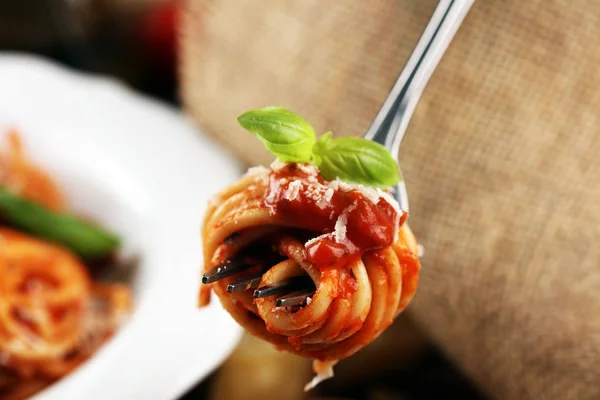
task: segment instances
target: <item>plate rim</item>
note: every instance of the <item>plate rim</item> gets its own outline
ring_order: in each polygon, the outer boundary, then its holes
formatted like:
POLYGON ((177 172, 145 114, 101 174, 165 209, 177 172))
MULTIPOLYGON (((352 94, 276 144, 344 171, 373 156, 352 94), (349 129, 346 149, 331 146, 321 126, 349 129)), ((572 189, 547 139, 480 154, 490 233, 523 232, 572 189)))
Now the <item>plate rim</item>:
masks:
MULTIPOLYGON (((139 94, 114 78, 102 75, 96 75, 74 70, 38 56, 3 51, 0 55, 0 69, 4 74, 7 69, 17 70, 30 68, 35 70, 41 75, 45 74, 48 80, 61 80, 65 82, 65 86, 78 87, 70 90, 88 91, 92 92, 101 88, 124 98, 141 109, 170 118, 177 118, 184 124, 195 131, 198 135, 202 135, 201 129, 193 125, 190 118, 171 105, 163 103, 159 100, 139 94)), ((115 343, 127 343, 127 337, 123 336, 132 330, 140 322, 135 322, 136 312, 133 319, 125 326, 89 360, 70 374, 33 396, 34 400, 45 400, 64 398, 64 393, 85 394, 86 381, 93 379, 93 369, 96 364, 97 357, 118 349, 115 343), (77 391, 73 385, 77 385, 77 391)), ((229 321, 225 324, 230 331, 228 337, 223 339, 226 343, 219 355, 209 367, 188 368, 179 375, 177 380, 170 385, 171 389, 162 388, 161 393, 167 398, 174 398, 184 393, 215 370, 232 351, 241 337, 242 330, 225 312, 218 301, 214 301, 209 308, 198 312, 216 313, 217 317, 229 321)), ((239 175, 242 170, 240 162, 235 160, 231 152, 223 148, 209 135, 203 135, 203 140, 209 142, 222 153, 222 157, 227 159, 234 163, 239 175)), ((97 393, 87 397, 102 398, 104 397, 97 393)), ((196 280, 199 282, 200 269, 198 265, 196 280)), ((200 241, 198 235, 198 246, 200 250, 200 241)), ((198 220, 198 231, 201 222, 198 220)), ((0 77, 0 82, 6 78, 0 77)), ((195 141, 201 143, 200 138, 195 141)))

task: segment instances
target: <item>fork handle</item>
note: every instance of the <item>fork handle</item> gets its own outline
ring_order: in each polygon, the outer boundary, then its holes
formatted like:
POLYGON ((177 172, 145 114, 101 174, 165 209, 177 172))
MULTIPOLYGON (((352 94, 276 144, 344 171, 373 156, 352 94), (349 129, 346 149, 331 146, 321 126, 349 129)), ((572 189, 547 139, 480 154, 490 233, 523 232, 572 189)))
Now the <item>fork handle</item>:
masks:
POLYGON ((474 1, 475 0, 441 0, 419 40, 404 69, 401 73, 384 103, 364 137, 384 145, 396 160, 398 156, 399 148, 417 103, 429 79, 474 1))

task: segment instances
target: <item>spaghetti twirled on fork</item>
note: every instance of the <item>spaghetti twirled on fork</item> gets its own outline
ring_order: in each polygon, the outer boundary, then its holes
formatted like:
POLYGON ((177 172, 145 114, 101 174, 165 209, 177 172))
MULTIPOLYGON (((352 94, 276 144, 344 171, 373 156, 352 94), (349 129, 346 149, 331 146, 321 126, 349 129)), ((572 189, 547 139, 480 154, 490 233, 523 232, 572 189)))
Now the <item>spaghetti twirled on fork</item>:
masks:
POLYGON ((226 310, 250 333, 272 343, 279 349, 289 351, 315 360, 314 370, 323 377, 331 374, 331 366, 341 359, 351 355, 375 339, 410 302, 415 293, 420 266, 417 254, 417 242, 405 221, 406 215, 388 193, 358 185, 350 185, 338 180, 327 182, 320 175, 316 167, 303 164, 288 164, 274 163, 271 169, 255 167, 241 179, 221 192, 210 204, 203 225, 205 272, 229 260, 242 258, 248 266, 241 272, 201 287, 200 305, 208 304, 211 287, 226 310), (258 289, 270 286, 290 278, 304 276, 314 284, 314 293, 302 304, 291 307, 278 307, 274 296, 257 298, 253 290, 231 291, 230 285, 242 277, 261 275, 258 289))

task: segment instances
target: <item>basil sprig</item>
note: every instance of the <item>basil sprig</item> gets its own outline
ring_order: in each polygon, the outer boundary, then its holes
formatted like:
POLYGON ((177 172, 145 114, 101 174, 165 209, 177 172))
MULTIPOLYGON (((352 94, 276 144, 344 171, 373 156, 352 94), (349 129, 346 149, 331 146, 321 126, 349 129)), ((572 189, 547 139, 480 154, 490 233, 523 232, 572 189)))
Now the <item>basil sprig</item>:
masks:
POLYGON ((269 152, 275 155, 283 162, 309 162, 311 159, 312 149, 316 141, 316 136, 313 128, 307 121, 285 109, 280 107, 266 107, 266 108, 250 111, 245 113, 238 117, 238 121, 243 127, 257 136, 263 143, 269 152))
POLYGON ((252 110, 241 115, 238 120, 243 127, 258 137, 269 151, 284 162, 312 163, 319 168, 322 176, 329 181, 338 178, 344 181, 374 187, 391 187, 400 181, 401 177, 396 163, 388 151, 380 144, 365 139, 352 137, 333 139, 331 132, 327 132, 317 141, 313 127, 304 119, 281 107, 267 107, 262 109, 252 110))
POLYGON ((396 163, 388 151, 380 144, 366 139, 351 137, 332 139, 332 133, 328 132, 322 136, 313 148, 313 157, 320 170, 323 177, 328 180, 338 178, 344 181, 379 187, 391 187, 400 181, 400 174, 396 163))

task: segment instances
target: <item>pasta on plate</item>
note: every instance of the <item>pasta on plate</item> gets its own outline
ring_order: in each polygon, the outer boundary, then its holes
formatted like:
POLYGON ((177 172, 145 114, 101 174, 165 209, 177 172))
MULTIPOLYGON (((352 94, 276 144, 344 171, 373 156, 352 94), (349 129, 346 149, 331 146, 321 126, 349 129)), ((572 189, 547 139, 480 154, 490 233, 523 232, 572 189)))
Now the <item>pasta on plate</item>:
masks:
MULTIPOLYGON (((67 374, 91 356, 116 330, 131 307, 130 290, 127 285, 119 283, 102 283, 95 280, 80 254, 67 246, 73 240, 59 230, 71 229, 76 236, 90 234, 90 229, 96 229, 61 213, 68 208, 59 188, 49 176, 26 159, 20 139, 16 131, 8 134, 8 145, 0 154, 0 399, 17 399, 26 398, 67 374), (47 240, 48 235, 56 240, 47 240)), ((83 251, 92 244, 80 241, 75 249, 83 251)), ((97 242, 105 236, 94 236, 87 239, 97 242)), ((91 230, 93 234, 100 235, 99 231, 91 230)))

